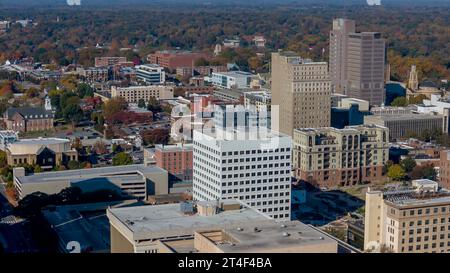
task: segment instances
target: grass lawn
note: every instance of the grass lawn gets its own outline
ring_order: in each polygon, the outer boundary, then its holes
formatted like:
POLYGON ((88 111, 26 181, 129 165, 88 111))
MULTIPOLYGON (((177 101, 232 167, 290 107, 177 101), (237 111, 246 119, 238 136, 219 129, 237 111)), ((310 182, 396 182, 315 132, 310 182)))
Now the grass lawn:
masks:
POLYGON ((20 138, 29 138, 44 137, 48 137, 54 135, 54 131, 52 130, 43 130, 39 131, 35 131, 25 132, 21 132, 19 135, 20 138))

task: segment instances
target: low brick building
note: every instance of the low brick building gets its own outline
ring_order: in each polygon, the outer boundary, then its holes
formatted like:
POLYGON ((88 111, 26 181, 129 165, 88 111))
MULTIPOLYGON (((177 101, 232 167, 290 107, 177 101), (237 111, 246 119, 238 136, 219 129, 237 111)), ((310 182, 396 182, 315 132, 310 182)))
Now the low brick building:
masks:
POLYGON ((154 149, 148 150, 144 152, 144 160, 147 164, 151 163, 155 163, 159 167, 168 171, 169 175, 169 180, 192 181, 193 171, 193 148, 192 144, 179 144, 177 145, 156 145, 154 149))
POLYGON ((53 129, 54 125, 53 126, 54 114, 50 111, 49 111, 42 107, 21 107, 19 108, 9 108, 3 115, 3 119, 7 129, 19 132, 25 132, 46 130, 53 129))
POLYGON ((158 51, 152 54, 149 54, 147 58, 148 61, 153 64, 157 64, 163 67, 173 71, 180 67, 188 67, 192 68, 195 64, 196 61, 203 58, 206 59, 209 57, 206 54, 187 51, 175 50, 166 50, 164 51, 158 51))

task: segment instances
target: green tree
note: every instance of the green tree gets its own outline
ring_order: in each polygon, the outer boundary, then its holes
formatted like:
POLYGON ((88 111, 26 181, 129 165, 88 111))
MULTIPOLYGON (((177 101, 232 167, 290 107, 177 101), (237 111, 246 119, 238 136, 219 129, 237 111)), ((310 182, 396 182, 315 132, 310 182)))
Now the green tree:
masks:
POLYGON ((406 157, 405 159, 401 160, 400 165, 405 171, 406 172, 408 173, 412 171, 416 165, 416 163, 414 159, 410 157, 406 157))
POLYGON ((78 104, 68 104, 63 110, 62 114, 64 119, 73 123, 74 124, 78 123, 83 117, 83 112, 78 104))
POLYGON ((77 87, 76 92, 80 98, 91 97, 93 97, 94 93, 94 91, 92 87, 85 83, 80 83, 77 87))
POLYGON ((431 140, 432 136, 431 132, 429 130, 425 129, 426 130, 421 131, 419 137, 418 135, 418 139, 422 141, 429 142, 431 140))
POLYGON ((128 153, 125 152, 121 152, 114 156, 112 161, 114 166, 127 165, 129 165, 133 163, 133 161, 131 157, 128 153))
POLYGON ((150 97, 149 101, 147 105, 147 109, 155 113, 157 112, 161 112, 162 110, 162 108, 158 100, 154 97, 150 97))
POLYGON ((0 150, 0 168, 2 168, 6 166, 7 164, 7 156, 6 152, 0 150))
POLYGON ((79 169, 80 167, 80 163, 77 161, 72 160, 67 163, 67 168, 71 170, 75 169, 79 169))
POLYGON ((40 165, 35 165, 33 171, 35 173, 41 173, 42 171, 42 169, 40 165))
POLYGON ((396 98, 392 101, 391 106, 399 107, 403 107, 408 105, 408 103, 406 97, 398 97, 396 98))
POLYGON ((423 178, 432 180, 436 180, 437 176, 436 170, 431 166, 427 166, 429 167, 423 169, 423 178))
POLYGON ((141 108, 145 108, 146 106, 145 100, 141 98, 142 99, 139 99, 138 103, 138 107, 141 108))
POLYGON ((388 168, 388 174, 387 172, 388 177, 394 180, 395 181, 401 181, 406 175, 405 171, 404 170, 400 165, 396 164, 388 168))

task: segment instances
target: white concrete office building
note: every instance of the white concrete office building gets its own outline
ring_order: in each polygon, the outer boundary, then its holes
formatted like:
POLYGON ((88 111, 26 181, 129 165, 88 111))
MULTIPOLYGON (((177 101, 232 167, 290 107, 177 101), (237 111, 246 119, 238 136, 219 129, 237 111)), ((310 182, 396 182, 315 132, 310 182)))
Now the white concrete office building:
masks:
POLYGON ((228 89, 237 88, 246 88, 250 86, 250 84, 251 80, 254 75, 248 72, 240 71, 232 71, 228 72, 213 72, 211 76, 211 83, 215 86, 228 89))
POLYGON ((289 136, 265 129, 252 130, 248 129, 239 131, 232 129, 227 131, 219 129, 212 130, 194 131, 193 152, 193 199, 199 201, 204 201, 234 199, 238 199, 257 209, 276 220, 290 220, 291 170, 291 153, 292 141, 289 136))
POLYGON ((161 84, 165 83, 165 73, 164 68, 158 65, 154 64, 142 64, 144 65, 139 65, 135 67, 136 69, 136 78, 148 84, 161 84))

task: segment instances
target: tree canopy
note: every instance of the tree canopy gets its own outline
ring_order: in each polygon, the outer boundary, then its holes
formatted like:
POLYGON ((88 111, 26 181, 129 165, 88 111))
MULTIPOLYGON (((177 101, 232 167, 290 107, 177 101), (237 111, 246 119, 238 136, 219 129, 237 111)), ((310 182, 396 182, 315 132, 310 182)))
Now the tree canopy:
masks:
POLYGON ((396 164, 388 168, 388 174, 387 172, 388 177, 394 180, 395 181, 400 181, 405 178, 406 174, 404 170, 400 165, 396 164))
POLYGON ((129 154, 125 152, 120 152, 113 157, 112 162, 114 166, 124 165, 128 165, 133 164, 133 160, 129 154))

